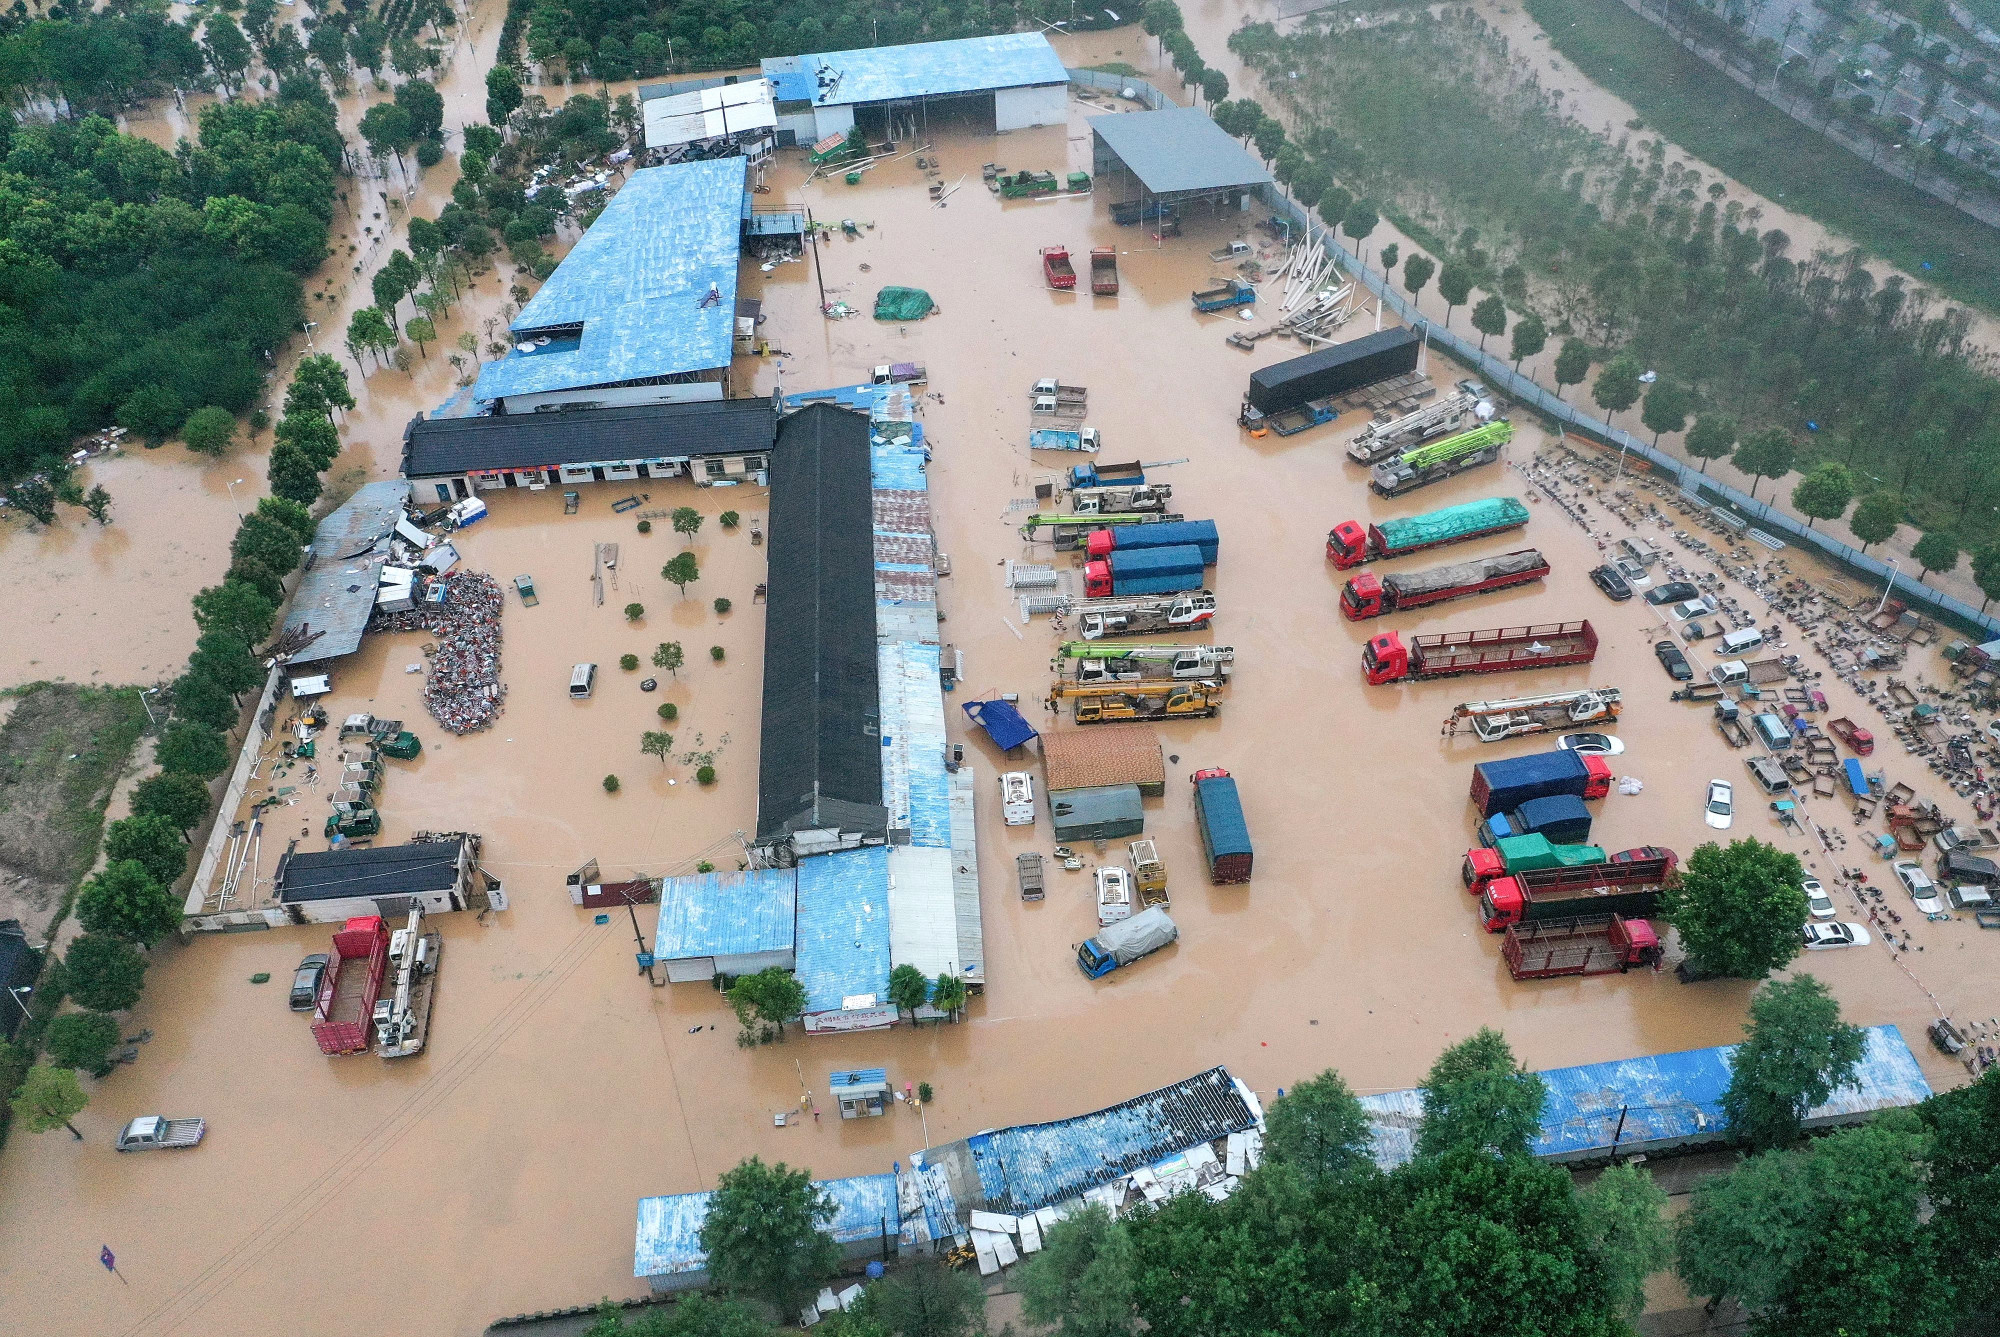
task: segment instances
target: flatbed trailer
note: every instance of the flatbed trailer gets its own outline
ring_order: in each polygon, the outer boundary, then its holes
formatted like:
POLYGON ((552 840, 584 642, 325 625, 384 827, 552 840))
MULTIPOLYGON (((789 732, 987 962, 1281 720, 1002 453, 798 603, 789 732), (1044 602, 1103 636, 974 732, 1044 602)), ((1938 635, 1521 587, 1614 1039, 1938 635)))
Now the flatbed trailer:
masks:
POLYGON ((1537 549, 1528 548, 1422 570, 1382 575, 1362 570, 1346 582, 1339 599, 1341 612, 1349 621, 1364 620, 1397 612, 1413 610, 1476 595, 1496 592, 1544 579, 1550 572, 1549 563, 1537 549))
POLYGON ((1507 929, 1501 950, 1513 979, 1524 980, 1623 973, 1635 965, 1649 965, 1657 970, 1665 950, 1649 922, 1610 915, 1515 924, 1507 929))
POLYGON ((379 996, 386 964, 388 936, 379 915, 351 918, 333 938, 334 951, 316 997, 312 1032, 324 1055, 344 1055, 362 1052, 370 1046, 374 1005, 379 996))
POLYGON ((1183 521, 1183 515, 1158 512, 1129 512, 1129 513, 1065 515, 1039 514, 1031 517, 1021 526, 1020 535, 1024 540, 1031 541, 1047 538, 1058 552, 1086 550, 1090 533, 1108 526, 1183 521))
POLYGON ((1372 685, 1404 680, 1422 681, 1457 675, 1557 667, 1593 661, 1598 645, 1598 636, 1589 620, 1459 632, 1435 633, 1411 637, 1406 645, 1399 632, 1390 631, 1371 638, 1363 648, 1363 668, 1372 685))

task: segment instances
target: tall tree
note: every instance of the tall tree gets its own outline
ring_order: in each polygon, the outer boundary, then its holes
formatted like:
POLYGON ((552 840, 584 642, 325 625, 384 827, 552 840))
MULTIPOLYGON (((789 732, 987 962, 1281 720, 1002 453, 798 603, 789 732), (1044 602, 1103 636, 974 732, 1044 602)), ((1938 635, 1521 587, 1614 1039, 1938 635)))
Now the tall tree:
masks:
POLYGON ((205 783, 190 775, 161 772, 140 781, 132 790, 131 805, 134 814, 160 817, 174 825, 184 836, 210 812, 213 801, 205 783))
POLYGON ((1344 1179, 1372 1174, 1375 1168, 1370 1152, 1371 1130, 1361 1104, 1338 1073, 1330 1069, 1295 1086, 1269 1107, 1264 1145, 1265 1159, 1291 1167, 1307 1180, 1344 1179))
POLYGON ((78 917, 87 932, 100 933, 151 946, 179 927, 182 904, 148 875, 144 867, 134 861, 112 862, 84 883, 77 900, 78 917))
POLYGON ((73 940, 63 958, 63 984, 69 997, 83 1007, 100 1012, 123 1011, 135 1005, 142 993, 146 961, 129 943, 109 935, 84 933, 73 940))
POLYGON ((1736 449, 1737 423, 1733 418, 1721 413, 1705 413, 1698 418, 1684 440, 1684 449, 1689 456, 1701 461, 1701 471, 1705 474, 1711 461, 1728 457, 1736 449))
POLYGON ((670 515, 671 528, 690 542, 700 529, 704 521, 704 517, 700 511, 690 506, 680 506, 673 509, 670 515))
POLYGON ((510 65, 498 62, 486 74, 486 112, 489 123, 497 127, 503 127, 512 113, 522 105, 524 94, 518 72, 510 65))
POLYGON ((175 722, 163 730, 155 749, 155 760, 168 772, 189 774, 205 780, 220 774, 229 765, 230 757, 224 736, 214 728, 183 722, 175 722))
POLYGON ((676 585, 684 598, 687 584, 698 582, 699 570, 694 554, 690 551, 685 551, 676 555, 662 567, 662 577, 676 585))
POLYGON ((1133 1331, 1136 1254, 1126 1226, 1112 1220, 1101 1206, 1093 1204, 1063 1220, 1044 1236, 1042 1252, 1030 1257, 1019 1277, 1024 1316, 1034 1325, 1053 1330, 1057 1337, 1120 1337, 1133 1331))
POLYGON ((1614 420, 1617 414, 1630 408, 1639 400, 1642 388, 1642 369, 1637 360, 1628 353, 1620 353, 1601 368, 1591 390, 1593 402, 1607 413, 1607 421, 1614 420))
POLYGON ((1838 1004, 1814 976, 1800 974, 1788 980, 1766 982, 1752 999, 1745 1040, 1737 1046, 1731 1065, 1731 1080, 1722 1100, 1722 1109, 1733 1135, 1754 1151, 1791 1147, 1802 1138, 1804 1116, 1849 1081, 1866 1049, 1863 1032, 1841 1020, 1838 1004))
POLYGON ((1767 478, 1777 480, 1794 470, 1796 459, 1796 445, 1790 432, 1781 427, 1771 427, 1753 433, 1742 441, 1735 454, 1734 464, 1753 479, 1751 496, 1754 501, 1759 480, 1767 478))
POLYGON ((1553 375, 1557 388, 1557 397, 1560 402, 1564 386, 1579 384, 1586 378, 1592 359, 1589 347, 1583 340, 1572 337, 1566 339, 1555 361, 1553 375))
POLYGON ((1416 1142, 1419 1156, 1435 1155, 1460 1147, 1491 1154, 1524 1156, 1541 1131, 1541 1118, 1548 1094, 1543 1081, 1519 1065, 1501 1033, 1483 1026, 1470 1037, 1446 1049, 1434 1063, 1423 1084, 1424 1120, 1416 1142))
POLYGON ((2000 597, 2000 543, 1990 543, 1972 553, 1972 569, 1974 581, 1982 593, 1982 614, 1993 598, 2000 597))
POLYGON ((1934 572, 1950 572, 1959 564, 1961 549, 1957 538, 1948 532, 1934 529, 1922 534, 1912 548, 1912 557, 1921 565, 1923 578, 1934 572))
POLYGON ((235 419, 227 410, 212 405, 197 410, 188 416, 181 429, 183 442, 191 451, 213 457, 224 455, 234 442, 235 419))
POLYGON ((1450 328, 1452 312, 1469 298, 1474 282, 1473 270, 1458 261, 1446 260, 1438 277, 1438 287, 1441 298, 1445 301, 1447 309, 1446 329, 1450 328))
POLYGON ((1510 354, 1517 374, 1523 360, 1538 355, 1547 345, 1547 328, 1541 316, 1530 311, 1515 323, 1511 341, 1510 354))
POLYGON ((163 817, 133 815, 111 824, 105 831, 104 854, 109 862, 133 861, 145 870, 148 876, 163 887, 170 887, 186 869, 188 845, 178 829, 163 817))
POLYGON ((1660 377, 1646 392, 1641 413, 1642 424, 1653 432, 1653 445, 1657 448, 1661 434, 1684 431, 1692 404, 1692 394, 1686 385, 1672 377, 1660 377))
POLYGON ((914 1013, 916 1009, 925 1005, 929 1000, 929 982, 921 970, 905 962, 893 968, 888 979, 888 1000, 902 1012, 914 1013))
POLYGON ((193 598, 194 621, 202 631, 225 631, 237 637, 245 644, 256 645, 267 635, 275 618, 276 608, 272 600, 247 583, 225 579, 222 584, 205 588, 193 598))
POLYGON ((398 86, 394 96, 395 103, 404 109, 409 118, 411 132, 417 140, 437 139, 441 134, 444 116, 443 97, 431 83, 418 79, 412 79, 398 86))
POLYGON ((1628 1163, 1611 1166, 1577 1196, 1584 1238, 1603 1267, 1612 1310, 1629 1323, 1635 1323, 1645 1306, 1647 1277, 1668 1267, 1672 1261, 1671 1232, 1663 1213, 1669 1199, 1643 1167, 1628 1163))
POLYGON ((933 1258, 905 1267, 869 1285, 864 1293, 864 1313, 901 1337, 969 1337, 984 1330, 985 1290, 977 1275, 969 1270, 952 1270, 933 1258))
POLYGON ((1498 294, 1490 294, 1474 306, 1471 318, 1472 326, 1482 334, 1479 347, 1482 352, 1487 337, 1503 334, 1507 325, 1507 312, 1505 300, 1498 294))
POLYGON ((1989 1315, 2000 1309, 2000 1065, 1995 1065, 1970 1086, 1939 1093, 1920 1105, 1919 1112, 1932 1134, 1928 1191, 1935 1213, 1932 1229, 1936 1238, 1951 1241, 1963 1312, 1969 1315, 1989 1315))
POLYGON ((1436 270, 1436 263, 1430 258, 1420 253, 1413 252, 1403 261, 1403 285, 1411 295, 1413 302, 1417 299, 1421 291, 1429 282, 1436 270))
POLYGON ((803 1013, 806 1000, 805 989, 791 972, 781 967, 771 967, 757 973, 738 978, 726 995, 743 1028, 755 1038, 783 1038, 783 1026, 803 1013))
POLYGON ((1852 471, 1838 461, 1826 460, 1816 465, 1802 477, 1791 493, 1792 507, 1808 518, 1809 529, 1817 519, 1838 520, 1845 511, 1855 492, 1855 479, 1852 471))
POLYGON ((13 1114, 33 1133, 47 1132, 59 1127, 67 1129, 78 1142, 84 1139, 71 1120, 88 1106, 88 1096, 83 1092, 74 1070, 42 1064, 30 1068, 12 1102, 13 1114))
POLYGON ((1358 254, 1365 265, 1366 259, 1366 240, 1379 224, 1379 214, 1375 201, 1365 198, 1358 198, 1348 207, 1340 221, 1341 227, 1358 247, 1358 254))
POLYGON ((1732 841, 1727 847, 1703 843, 1682 866, 1678 880, 1661 895, 1660 915, 1674 926, 1691 961, 1701 972, 1758 980, 1791 962, 1802 948, 1799 927, 1809 912, 1802 886, 1804 871, 1796 855, 1752 839, 1732 841))
POLYGON ((1871 545, 1891 538, 1902 521, 1904 506, 1902 498, 1893 493, 1879 491, 1863 497, 1855 508, 1849 523, 1856 537, 1862 541, 1864 554, 1871 545))
POLYGON ((768 1166, 755 1155, 723 1173, 711 1198, 699 1237, 710 1277, 720 1288, 765 1301, 781 1315, 795 1315, 839 1263, 839 1246, 825 1230, 836 1214, 835 1205, 812 1181, 808 1171, 791 1169, 782 1162, 768 1166))

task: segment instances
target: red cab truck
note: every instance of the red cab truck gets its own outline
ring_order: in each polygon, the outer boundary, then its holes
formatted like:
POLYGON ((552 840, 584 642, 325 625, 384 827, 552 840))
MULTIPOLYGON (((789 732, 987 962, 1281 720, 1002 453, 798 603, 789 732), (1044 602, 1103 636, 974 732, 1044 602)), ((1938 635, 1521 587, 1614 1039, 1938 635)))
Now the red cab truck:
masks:
POLYGON ((333 952, 319 989, 311 1030, 324 1055, 342 1055, 364 1052, 370 1044, 374 1005, 379 997, 386 964, 389 935, 380 916, 351 917, 333 937, 333 952))
POLYGON ((1366 570, 1349 579, 1340 596, 1341 612, 1350 622, 1423 607, 1542 580, 1551 568, 1540 552, 1531 548, 1413 572, 1382 576, 1366 570))
POLYGON ((1642 919, 1629 919, 1616 914, 1515 924, 1507 929, 1501 952, 1514 979, 1521 980, 1622 973, 1639 964, 1658 969, 1665 950, 1651 924, 1642 919))
POLYGON ((1197 771, 1193 777, 1194 800, 1197 821, 1212 883, 1222 885, 1248 883, 1251 878, 1253 852, 1236 783, 1226 769, 1212 768, 1197 771))
POLYGON ((1205 570, 1200 550, 1192 545, 1111 549, 1104 558, 1089 561, 1085 567, 1085 593, 1089 599, 1153 595, 1199 590, 1204 586, 1205 570))
POLYGON ((1329 533, 1325 554, 1337 569, 1347 569, 1377 560, 1385 560, 1486 537, 1526 526, 1530 512, 1518 499, 1500 496, 1413 516, 1397 518, 1367 525, 1357 520, 1343 521, 1329 533))
POLYGON ((1056 246, 1043 248, 1041 254, 1045 281, 1048 287, 1055 290, 1074 291, 1076 284, 1076 275, 1066 247, 1056 246))
POLYGON ((1483 921, 1488 932, 1501 932, 1513 924, 1551 919, 1572 919, 1588 915, 1616 915, 1641 919, 1655 913, 1660 893, 1675 876, 1674 862, 1667 856, 1589 866, 1530 870, 1490 880, 1480 897, 1483 921))
POLYGON ((1528 800, 1569 794, 1582 799, 1599 799, 1609 794, 1613 771, 1604 757, 1564 749, 1474 764, 1470 798, 1482 817, 1513 809, 1528 800))
POLYGON ((1599 846, 1579 844, 1558 844, 1539 833, 1501 838, 1492 847, 1476 846, 1468 850, 1462 864, 1462 880, 1468 891, 1477 896, 1495 878, 1538 868, 1587 866, 1607 862, 1606 852, 1599 846))
POLYGON ((1597 634, 1588 620, 1414 636, 1406 644, 1399 632, 1386 632, 1369 640, 1363 650, 1363 665, 1368 683, 1377 685, 1397 681, 1424 681, 1468 674, 1555 667, 1587 663, 1594 659, 1598 644, 1597 634))

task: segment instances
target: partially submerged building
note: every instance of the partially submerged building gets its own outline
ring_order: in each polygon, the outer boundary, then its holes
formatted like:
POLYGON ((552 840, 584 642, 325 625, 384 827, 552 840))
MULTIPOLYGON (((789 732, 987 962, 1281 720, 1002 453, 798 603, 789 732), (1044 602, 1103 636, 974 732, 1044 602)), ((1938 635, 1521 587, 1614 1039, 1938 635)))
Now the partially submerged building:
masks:
MULTIPOLYGON (((640 1199, 639 1203, 634 1266, 634 1277, 647 1281, 656 1293, 702 1288, 708 1284, 707 1255, 699 1240, 713 1196, 711 1191, 640 1199)), ((824 1228, 840 1247, 842 1261, 887 1260, 897 1256, 907 1242, 914 1248, 918 1240, 906 1230, 898 1198, 897 1174, 884 1173, 818 1182, 817 1187, 835 1205, 835 1217, 824 1228)))
POLYGON ((274 875, 274 899, 293 923, 341 923, 352 917, 374 915, 400 920, 419 905, 428 914, 470 909, 505 908, 477 867, 477 840, 468 834, 384 847, 349 847, 313 852, 288 851, 281 857, 274 875))
POLYGON ((381 571, 391 556, 391 539, 404 515, 406 489, 392 480, 365 484, 348 501, 325 516, 316 528, 309 561, 287 611, 280 639, 287 643, 304 642, 287 657, 293 667, 335 660, 357 651, 376 605, 381 571))
POLYGON ((775 89, 767 78, 737 79, 732 77, 639 87, 641 119, 646 149, 704 157, 740 153, 755 162, 776 148, 775 89))
POLYGON ((662 898, 652 954, 671 982, 697 982, 752 974, 771 967, 794 967, 798 880, 795 868, 701 874, 670 880, 675 894, 662 898))
POLYGON ((1227 209, 1248 210, 1253 194, 1273 181, 1271 173, 1240 144, 1199 108, 1169 107, 1157 110, 1091 117, 1094 175, 1115 200, 1178 208, 1207 200, 1227 209))
POLYGON ((776 89, 779 143, 815 144, 831 136, 844 136, 857 125, 878 138, 896 125, 913 124, 920 135, 933 117, 952 117, 953 123, 977 133, 1064 124, 1068 113, 1068 76, 1062 61, 1044 35, 1021 33, 765 59, 761 67, 776 89))

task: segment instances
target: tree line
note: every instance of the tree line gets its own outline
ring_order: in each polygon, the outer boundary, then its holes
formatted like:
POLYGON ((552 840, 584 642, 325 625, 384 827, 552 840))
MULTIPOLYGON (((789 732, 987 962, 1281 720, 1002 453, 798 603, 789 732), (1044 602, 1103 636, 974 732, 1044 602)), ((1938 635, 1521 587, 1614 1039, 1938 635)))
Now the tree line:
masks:
MULTIPOLYGON (((1231 36, 1232 47, 1270 79, 1300 123, 1291 163, 1270 151, 1280 180, 1326 172, 1342 207, 1364 195, 1430 253, 1402 257, 1404 288, 1418 294, 1435 274, 1448 317, 1483 289, 1471 322, 1483 339, 1515 330, 1517 362, 1559 341, 1552 373, 1559 394, 1602 362, 1596 403, 1613 417, 1647 399, 1655 434, 1710 420, 1699 446, 1766 479, 1838 462, 1847 475, 1824 472, 1803 499, 1809 518, 1837 518, 1855 496, 1874 497, 1869 516, 1914 522, 1959 548, 1983 549, 2000 536, 2000 394, 1991 354, 1969 343, 1970 316, 1896 276, 1879 281, 1858 252, 1795 254, 1791 239, 1690 164, 1671 161, 1661 140, 1608 142, 1582 128, 1488 24, 1469 10, 1445 9, 1434 22, 1390 14, 1361 25, 1321 18, 1290 37, 1253 24, 1231 36)), ((1926 551, 1945 558, 1942 539, 1926 551)))

